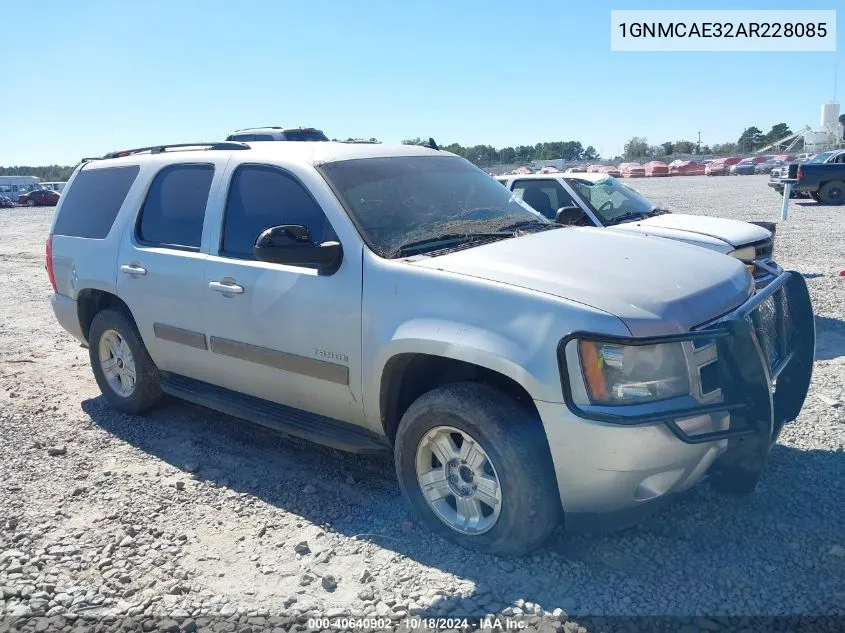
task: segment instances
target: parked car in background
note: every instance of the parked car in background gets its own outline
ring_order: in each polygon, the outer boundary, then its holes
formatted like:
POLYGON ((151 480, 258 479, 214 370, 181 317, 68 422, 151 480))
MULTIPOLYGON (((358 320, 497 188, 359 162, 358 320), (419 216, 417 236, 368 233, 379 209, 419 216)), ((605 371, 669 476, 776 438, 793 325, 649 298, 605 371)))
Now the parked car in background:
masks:
MULTIPOLYGON (((813 155, 801 155, 793 162, 780 168, 772 170, 768 185, 783 196, 784 188, 783 178, 797 179, 800 166, 810 164, 840 164, 845 163, 845 150, 832 150, 813 155)), ((793 187, 792 197, 812 197, 818 201, 821 201, 818 190, 807 186, 801 187, 793 187)), ((815 171, 815 167, 810 171, 815 171)))
POLYGON ((772 157, 764 162, 758 163, 755 167, 754 174, 771 174, 773 169, 781 167, 786 164, 786 161, 772 157))
POLYGON ((645 177, 652 177, 669 176, 669 168, 667 164, 661 161, 650 161, 644 164, 645 177))
POLYGON ((636 178, 645 176, 645 168, 640 163, 632 162, 627 162, 619 164, 618 168, 622 177, 627 178, 636 178))
POLYGON ((704 173, 705 165, 692 160, 675 160, 668 164, 669 176, 680 176, 703 175, 704 173))
POLYGON ((38 206, 55 206, 58 204, 61 194, 49 189, 36 189, 18 197, 17 202, 19 205, 23 205, 31 207, 38 206))
POLYGON ((604 165, 600 164, 589 164, 586 168, 586 173, 602 173, 603 171, 604 165))
POLYGON ((9 198, 5 196, 0 196, 0 208, 12 208, 17 206, 14 201, 9 198))
POLYGON ((738 163, 742 159, 739 157, 730 157, 726 158, 716 159, 706 165, 705 171, 705 175, 711 176, 728 175, 730 167, 738 163))
POLYGON ((616 166, 610 165, 603 165, 598 173, 603 173, 616 178, 621 177, 620 170, 616 166))
POLYGON ((771 157, 772 160, 778 160, 787 163, 791 162, 797 159, 797 156, 792 154, 778 154, 771 157))
POLYGON ((673 213, 654 204, 629 185, 613 177, 600 173, 564 174, 517 176, 500 176, 496 179, 514 192, 512 193, 547 218, 571 226, 606 227, 611 230, 672 239, 714 250, 740 259, 748 266, 758 285, 763 286, 775 278, 769 268, 780 271, 774 260, 774 246, 773 231, 762 225, 728 219, 673 213))
POLYGON ((560 173, 561 170, 560 170, 553 166, 545 166, 540 169, 538 173, 544 174, 553 173, 560 173))
POLYGON ((764 156, 756 156, 754 157, 750 157, 744 158, 730 167, 730 175, 754 175, 756 166, 763 163, 768 159, 764 156))
MULTIPOLYGON (((541 546, 562 523, 567 530, 617 528, 637 522, 706 478, 713 492, 750 494, 759 483, 781 430, 801 412, 811 378, 815 341, 811 300, 801 273, 785 272, 761 289, 741 261, 704 248, 612 230, 563 227, 546 219, 462 157, 422 146, 281 143, 209 144, 204 149, 142 148, 83 162, 73 174, 53 220, 45 247, 51 306, 59 324, 87 348, 93 375, 108 407, 136 417, 158 406, 166 394, 342 450, 392 456, 399 489, 422 523, 456 544, 490 554, 525 554, 541 546)), ((609 203, 626 196, 625 186, 604 174, 605 184, 582 186, 613 189, 609 203)), ((717 515, 718 503, 708 497, 710 520, 732 520, 732 512, 717 515)))
MULTIPOLYGON (((845 151, 834 151, 820 154, 795 168, 795 177, 797 181, 794 186, 795 191, 806 194, 818 202, 830 205, 838 205, 845 204, 845 151), (825 154, 830 154, 826 158, 825 154)), ((789 173, 791 177, 792 168, 790 167, 789 173)))
POLYGON ((566 168, 565 173, 585 173, 587 170, 587 168, 583 166, 573 166, 573 167, 566 168))
POLYGON ((243 142, 260 141, 311 141, 324 142, 329 140, 322 131, 314 128, 286 128, 279 126, 271 126, 273 127, 251 128, 237 130, 226 138, 227 141, 243 142))
POLYGON ((58 193, 62 193, 64 188, 67 183, 63 182, 55 181, 57 182, 43 182, 39 183, 39 188, 45 189, 49 189, 58 193))

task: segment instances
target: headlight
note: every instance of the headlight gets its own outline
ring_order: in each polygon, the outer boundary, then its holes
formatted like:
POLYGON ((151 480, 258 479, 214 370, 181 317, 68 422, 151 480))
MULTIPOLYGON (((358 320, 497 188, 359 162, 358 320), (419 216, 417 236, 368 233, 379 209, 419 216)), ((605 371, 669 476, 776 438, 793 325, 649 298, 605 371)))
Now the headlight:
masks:
POLYGON ((754 260, 756 256, 756 248, 753 246, 748 246, 740 248, 734 250, 729 253, 731 256, 741 260, 745 262, 750 262, 754 260))
POLYGON ((690 394, 689 376, 682 343, 668 343, 649 345, 627 345, 581 340, 577 342, 580 367, 589 400, 592 404, 605 405, 624 405, 655 401, 690 394))

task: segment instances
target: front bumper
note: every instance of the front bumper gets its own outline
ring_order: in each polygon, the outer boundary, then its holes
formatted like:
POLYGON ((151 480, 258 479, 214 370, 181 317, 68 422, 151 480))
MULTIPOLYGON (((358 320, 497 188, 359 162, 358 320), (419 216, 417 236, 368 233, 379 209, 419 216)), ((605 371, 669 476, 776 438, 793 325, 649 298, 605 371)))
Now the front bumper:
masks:
MULTIPOLYGON (((797 417, 806 396, 813 366, 815 335, 811 303, 803 276, 785 271, 753 295, 745 304, 714 322, 685 334, 636 339, 603 338, 631 345, 684 341, 715 344, 721 398, 718 402, 671 408, 637 405, 625 408, 639 412, 622 414, 580 407, 574 403, 568 383, 565 353, 560 360, 565 404, 536 402, 547 436, 553 460, 567 529, 613 529, 638 521, 641 517, 710 474, 758 477, 783 425, 797 417), (707 430, 701 434, 691 431, 696 425, 707 430)), ((561 342, 561 350, 568 340, 585 336, 602 339, 594 334, 576 333, 561 342)))

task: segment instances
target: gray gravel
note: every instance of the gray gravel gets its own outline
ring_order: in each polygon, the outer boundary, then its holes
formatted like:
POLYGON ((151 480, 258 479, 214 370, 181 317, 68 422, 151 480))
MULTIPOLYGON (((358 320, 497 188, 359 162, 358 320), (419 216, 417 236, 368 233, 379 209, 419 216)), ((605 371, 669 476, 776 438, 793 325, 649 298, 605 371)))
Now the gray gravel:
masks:
MULTIPOLYGON (((502 559, 457 549, 410 522, 403 507, 390 460, 359 458, 281 436, 197 407, 176 402, 143 419, 116 413, 104 405, 88 367, 87 353, 58 327, 49 308, 50 287, 43 269, 43 249, 52 209, 0 210, 0 475, 0 616, 0 630, 16 621, 27 630, 92 630, 105 621, 116 630, 287 630, 311 616, 370 615, 397 619, 416 613, 521 615, 537 629, 578 631, 578 619, 590 630, 602 630, 603 622, 581 616, 672 615, 693 617, 685 630, 717 630, 723 621, 702 616, 809 615, 845 616, 845 284, 838 271, 845 269, 845 209, 796 202, 791 220, 778 226, 776 250, 781 264, 806 274, 816 308, 819 341, 812 392, 799 419, 785 429, 756 494, 744 499, 720 496, 700 485, 641 526, 614 534, 567 536, 562 533, 545 550, 525 559, 502 559)), ((781 198, 765 187, 765 177, 642 179, 631 183, 655 201, 674 210, 745 219, 777 219, 781 198)))

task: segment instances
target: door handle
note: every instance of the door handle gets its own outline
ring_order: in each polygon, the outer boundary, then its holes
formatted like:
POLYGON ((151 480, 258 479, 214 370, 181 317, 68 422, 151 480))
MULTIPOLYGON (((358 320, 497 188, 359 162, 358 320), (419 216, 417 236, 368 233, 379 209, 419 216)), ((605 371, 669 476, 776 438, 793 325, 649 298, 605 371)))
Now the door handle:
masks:
POLYGON ((119 266, 122 273, 133 275, 147 275, 147 270, 139 265, 131 264, 126 264, 119 266))
POLYGON ((209 284, 209 288, 218 292, 238 294, 243 294, 244 288, 241 286, 231 282, 210 281, 209 284))

